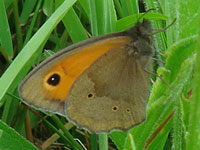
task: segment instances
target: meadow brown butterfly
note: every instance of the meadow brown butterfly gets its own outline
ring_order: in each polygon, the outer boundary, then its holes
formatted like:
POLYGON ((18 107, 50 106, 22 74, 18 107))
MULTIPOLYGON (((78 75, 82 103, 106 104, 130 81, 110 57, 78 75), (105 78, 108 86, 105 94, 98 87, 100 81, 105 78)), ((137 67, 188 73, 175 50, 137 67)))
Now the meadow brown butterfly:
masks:
POLYGON ((43 62, 31 72, 26 77, 19 87, 20 96, 27 103, 34 106, 39 109, 60 114, 66 117, 75 124, 80 127, 96 133, 103 132, 108 132, 114 129, 127 130, 140 123, 146 119, 146 105, 149 93, 148 89, 149 85, 149 75, 145 70, 150 68, 151 57, 153 53, 152 44, 151 29, 150 24, 147 20, 143 20, 143 22, 137 22, 133 27, 126 31, 106 35, 90 39, 68 47, 43 62))

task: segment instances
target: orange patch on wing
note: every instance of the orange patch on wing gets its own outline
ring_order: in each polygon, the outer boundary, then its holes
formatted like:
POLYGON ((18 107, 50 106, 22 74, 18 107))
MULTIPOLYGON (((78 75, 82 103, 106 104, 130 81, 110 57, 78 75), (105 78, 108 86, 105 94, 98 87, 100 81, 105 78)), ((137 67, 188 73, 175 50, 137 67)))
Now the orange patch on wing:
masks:
POLYGON ((50 91, 49 96, 53 98, 54 99, 58 99, 64 102, 71 88, 71 87, 75 81, 86 69, 100 57, 111 49, 120 47, 125 45, 131 42, 131 38, 127 37, 120 37, 118 38, 114 38, 96 42, 85 47, 68 56, 65 57, 56 63, 44 76, 45 81, 44 85, 46 89, 50 91), (54 73, 59 73, 61 77, 60 84, 54 87, 53 87, 49 85, 49 88, 46 82, 48 77, 52 75, 54 73))

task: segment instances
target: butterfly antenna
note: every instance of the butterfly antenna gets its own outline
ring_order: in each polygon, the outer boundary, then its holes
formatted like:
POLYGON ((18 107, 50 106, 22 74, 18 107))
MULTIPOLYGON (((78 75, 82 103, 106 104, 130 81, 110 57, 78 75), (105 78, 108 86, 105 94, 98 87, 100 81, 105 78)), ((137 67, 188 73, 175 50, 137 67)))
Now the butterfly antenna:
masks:
POLYGON ((163 79, 162 75, 158 75, 158 74, 152 72, 145 69, 144 69, 146 72, 151 74, 159 78, 160 78, 160 80, 164 82, 167 87, 171 90, 173 90, 171 86, 170 86, 168 82, 163 79))
POLYGON ((158 30, 157 31, 151 34, 151 36, 161 32, 164 32, 165 31, 170 27, 176 22, 176 18, 171 22, 173 23, 171 23, 167 26, 164 28, 160 29, 156 29, 154 30, 158 30))

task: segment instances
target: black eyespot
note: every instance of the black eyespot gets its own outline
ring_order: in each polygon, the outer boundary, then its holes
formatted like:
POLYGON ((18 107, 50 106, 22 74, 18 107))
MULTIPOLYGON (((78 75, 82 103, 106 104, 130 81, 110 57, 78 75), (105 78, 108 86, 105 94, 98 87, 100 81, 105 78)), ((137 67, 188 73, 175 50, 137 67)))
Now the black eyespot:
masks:
POLYGON ((116 112, 118 110, 118 106, 113 106, 112 109, 112 111, 116 112))
POLYGON ((130 109, 128 108, 126 109, 127 113, 130 113, 130 109))
POLYGON ((94 94, 92 93, 90 93, 87 95, 88 99, 92 99, 94 96, 94 94))
POLYGON ((117 107, 115 106, 114 105, 113 110, 117 110, 117 107))
POLYGON ((53 86, 55 86, 59 84, 60 80, 60 75, 55 73, 56 74, 51 75, 47 81, 47 83, 53 86))

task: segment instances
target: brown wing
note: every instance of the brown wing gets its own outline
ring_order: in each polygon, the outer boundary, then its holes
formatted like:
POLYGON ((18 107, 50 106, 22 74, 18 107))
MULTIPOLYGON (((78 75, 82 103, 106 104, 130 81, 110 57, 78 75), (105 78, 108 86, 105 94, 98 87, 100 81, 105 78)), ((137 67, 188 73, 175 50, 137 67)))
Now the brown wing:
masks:
POLYGON ((143 56, 139 58, 135 58, 133 53, 125 47, 121 47, 116 49, 116 48, 109 51, 102 56, 94 63, 75 81, 67 98, 65 106, 66 116, 72 121, 78 125, 87 129, 92 132, 107 132, 113 129, 119 129, 126 130, 140 123, 145 119, 146 115, 146 103, 149 94, 148 89, 149 76, 144 70, 149 64, 149 56, 143 56))
POLYGON ((64 115, 64 105, 67 96, 73 84, 78 77, 95 61, 105 53, 114 47, 115 48, 128 43, 133 39, 126 37, 121 36, 120 37, 121 33, 117 33, 115 34, 111 34, 101 37, 99 37, 76 44, 73 45, 64 50, 57 53, 50 58, 46 60, 37 67, 31 72, 29 74, 19 86, 19 93, 21 98, 25 100, 25 102, 38 108, 42 110, 46 110, 50 112, 54 112, 59 114, 64 115))

